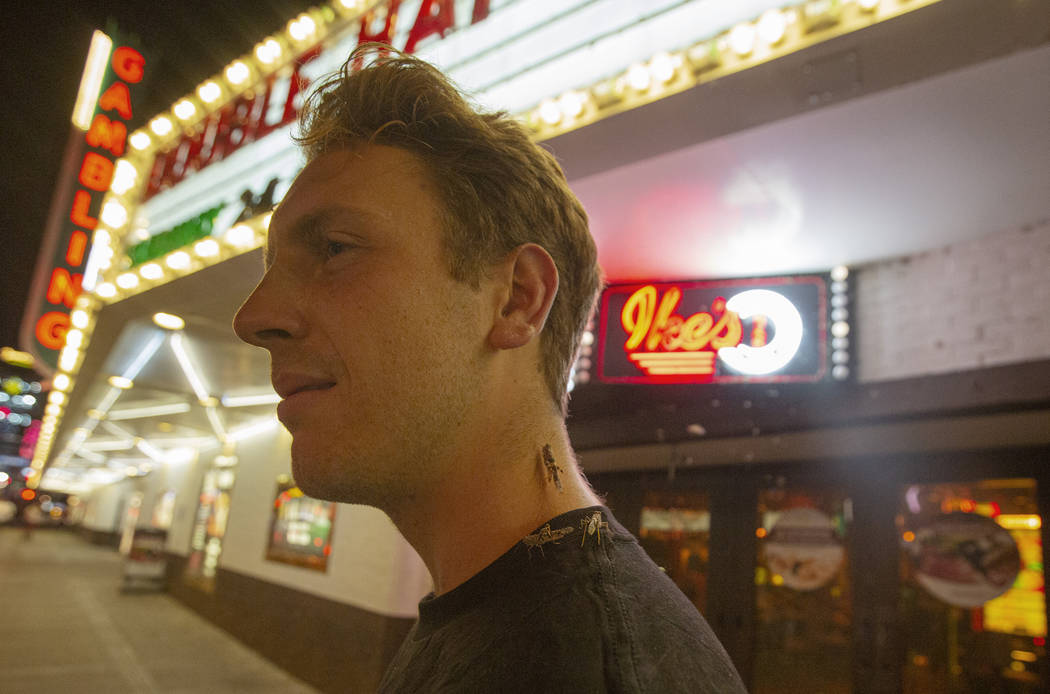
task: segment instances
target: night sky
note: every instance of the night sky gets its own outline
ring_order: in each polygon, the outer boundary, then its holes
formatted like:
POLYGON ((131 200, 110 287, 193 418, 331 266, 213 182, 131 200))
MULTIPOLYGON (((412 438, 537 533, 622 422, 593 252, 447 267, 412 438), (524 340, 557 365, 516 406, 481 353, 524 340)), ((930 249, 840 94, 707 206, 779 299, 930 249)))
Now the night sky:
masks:
POLYGON ((201 82, 215 74, 236 57, 248 53, 259 39, 283 28, 295 15, 318 3, 305 0, 193 1, 54 2, 20 2, 6 3, 0 27, 2 34, 2 99, 0 103, 3 171, 6 175, 0 191, 0 346, 18 346, 19 326, 63 152, 70 134, 70 119, 92 32, 114 22, 124 35, 137 35, 147 57, 145 95, 134 104, 135 114, 130 131, 193 90, 201 82))

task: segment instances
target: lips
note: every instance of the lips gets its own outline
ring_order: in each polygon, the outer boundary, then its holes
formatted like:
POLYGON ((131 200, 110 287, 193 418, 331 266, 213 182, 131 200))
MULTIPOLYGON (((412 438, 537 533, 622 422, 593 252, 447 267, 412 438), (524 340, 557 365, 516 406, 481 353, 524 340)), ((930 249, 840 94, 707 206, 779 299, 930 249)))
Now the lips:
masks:
POLYGON ((278 419, 287 426, 310 415, 311 411, 331 388, 335 387, 335 382, 330 379, 320 376, 296 373, 282 373, 273 375, 272 381, 274 388, 282 400, 277 409, 278 419))

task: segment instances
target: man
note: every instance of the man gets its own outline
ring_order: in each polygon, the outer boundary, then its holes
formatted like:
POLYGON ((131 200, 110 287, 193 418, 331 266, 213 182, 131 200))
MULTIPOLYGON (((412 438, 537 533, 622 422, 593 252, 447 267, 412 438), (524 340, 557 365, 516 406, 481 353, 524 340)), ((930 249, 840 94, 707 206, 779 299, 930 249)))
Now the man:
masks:
POLYGON ((702 617, 603 506, 575 465, 564 422, 568 375, 601 281, 585 213, 555 161, 506 115, 477 113, 433 66, 365 45, 317 92, 305 110, 301 139, 308 162, 270 221, 265 276, 235 318, 238 336, 270 351, 279 417, 292 434, 293 475, 304 492, 323 499, 373 505, 385 511, 427 564, 435 591, 420 603, 420 617, 380 685, 383 692, 743 692, 738 675, 702 617))

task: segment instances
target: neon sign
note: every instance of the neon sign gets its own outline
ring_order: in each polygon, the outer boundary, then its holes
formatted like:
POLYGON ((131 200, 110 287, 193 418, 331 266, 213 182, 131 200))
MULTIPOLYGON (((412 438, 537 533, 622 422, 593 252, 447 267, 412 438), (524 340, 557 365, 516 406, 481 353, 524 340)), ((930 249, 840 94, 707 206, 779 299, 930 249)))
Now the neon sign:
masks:
POLYGON ((611 286, 601 295, 598 376, 604 382, 649 383, 691 383, 769 381, 813 381, 822 379, 826 371, 826 280, 822 277, 810 276, 712 282, 655 283, 611 286))
POLYGON ((127 123, 132 117, 132 90, 143 80, 145 60, 139 51, 127 45, 119 45, 110 52, 112 41, 100 32, 95 32, 104 40, 100 67, 105 66, 98 96, 84 108, 84 137, 73 145, 77 158, 74 162, 75 181, 71 191, 67 184, 66 200, 57 224, 50 222, 34 279, 34 286, 22 324, 22 343, 36 359, 42 371, 53 371, 70 325, 70 314, 80 293, 90 249, 90 237, 98 225, 99 207, 113 179, 117 159, 124 154, 127 137, 127 123))

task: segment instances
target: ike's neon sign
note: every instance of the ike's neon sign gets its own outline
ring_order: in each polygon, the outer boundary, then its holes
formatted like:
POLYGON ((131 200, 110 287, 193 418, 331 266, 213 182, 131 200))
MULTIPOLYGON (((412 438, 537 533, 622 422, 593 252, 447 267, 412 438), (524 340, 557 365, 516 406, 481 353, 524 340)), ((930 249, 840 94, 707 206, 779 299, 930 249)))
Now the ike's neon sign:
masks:
POLYGON ((599 372, 601 380, 613 382, 724 382, 766 380, 817 380, 824 375, 824 280, 820 276, 720 282, 656 283, 608 288, 602 297, 599 372))

